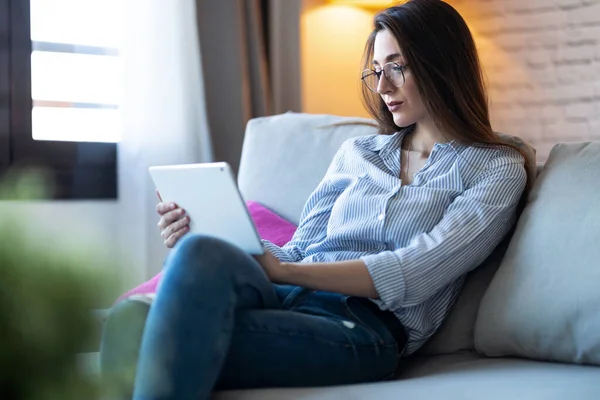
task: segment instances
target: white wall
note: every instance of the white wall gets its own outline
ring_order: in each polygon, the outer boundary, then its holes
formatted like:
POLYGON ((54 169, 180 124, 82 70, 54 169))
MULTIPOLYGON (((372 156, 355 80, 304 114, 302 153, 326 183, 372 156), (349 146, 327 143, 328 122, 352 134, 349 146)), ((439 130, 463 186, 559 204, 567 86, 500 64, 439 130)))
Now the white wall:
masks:
MULTIPOLYGON (((100 257, 106 256, 111 265, 102 265, 103 268, 117 270, 119 279, 117 291, 125 291, 137 285, 149 277, 146 263, 149 258, 140 242, 148 236, 155 235, 157 258, 154 263, 154 272, 159 268, 166 253, 160 241, 160 236, 154 220, 148 221, 148 224, 136 224, 135 219, 124 216, 124 207, 120 200, 106 201, 0 201, 0 214, 16 217, 16 221, 25 231, 32 244, 38 242, 60 248, 89 250, 100 257), (157 229, 152 231, 151 226, 157 229)), ((145 213, 150 219, 154 216, 150 210, 145 213)))
MULTIPOLYGON (((138 271, 126 271, 123 266, 129 264, 122 262, 126 257, 120 230, 120 223, 118 218, 119 206, 118 201, 37 201, 33 202, 17 201, 0 201, 0 218, 5 215, 11 217, 10 221, 18 226, 19 230, 24 229, 28 240, 32 245, 61 249, 61 251, 71 251, 75 249, 107 259, 108 263, 98 263, 97 260, 89 265, 82 265, 83 269, 91 266, 99 266, 113 273, 118 270, 115 292, 122 292, 133 286, 140 278, 138 271)), ((112 300, 107 298, 107 303, 98 305, 98 307, 108 307, 112 300)))
POLYGON ((19 214, 20 221, 24 223, 27 230, 31 235, 32 240, 37 238, 36 234, 47 235, 58 244, 63 240, 79 242, 90 242, 97 243, 98 247, 113 251, 118 248, 118 242, 115 237, 118 232, 117 216, 118 206, 118 201, 41 201, 37 202, 3 201, 0 204, 4 212, 11 214, 19 214))
POLYGON ((544 161, 553 145, 557 142, 600 140, 600 0, 538 0, 534 1, 512 0, 450 0, 468 22, 475 36, 489 84, 492 122, 495 129, 523 137, 533 143, 538 153, 538 161, 544 161))

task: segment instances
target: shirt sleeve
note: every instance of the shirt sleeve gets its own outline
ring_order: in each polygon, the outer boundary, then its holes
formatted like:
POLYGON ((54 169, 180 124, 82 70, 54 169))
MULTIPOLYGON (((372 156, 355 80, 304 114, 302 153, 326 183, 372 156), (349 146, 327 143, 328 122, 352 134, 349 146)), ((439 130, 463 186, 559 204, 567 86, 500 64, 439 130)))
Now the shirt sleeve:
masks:
POLYGON ((497 157, 491 161, 470 186, 449 206, 440 222, 431 231, 418 235, 405 247, 362 257, 372 278, 376 290, 385 307, 390 309, 415 306, 422 303, 441 289, 476 267, 487 258, 514 224, 516 217, 516 209, 526 184, 527 177, 522 158, 506 157, 497 157))
POLYGON ((263 240, 263 246, 282 262, 299 262, 305 258, 307 248, 312 244, 320 242, 326 238, 328 221, 334 204, 341 192, 330 182, 329 175, 337 171, 344 159, 345 146, 343 144, 334 157, 325 176, 310 196, 305 205, 301 214, 299 225, 292 238, 286 245, 280 247, 268 241, 263 240))
POLYGON ((288 263, 297 261, 293 258, 293 254, 289 253, 285 251, 280 247, 273 243, 265 239, 261 239, 264 249, 268 250, 272 254, 278 259, 283 262, 288 262, 288 263))

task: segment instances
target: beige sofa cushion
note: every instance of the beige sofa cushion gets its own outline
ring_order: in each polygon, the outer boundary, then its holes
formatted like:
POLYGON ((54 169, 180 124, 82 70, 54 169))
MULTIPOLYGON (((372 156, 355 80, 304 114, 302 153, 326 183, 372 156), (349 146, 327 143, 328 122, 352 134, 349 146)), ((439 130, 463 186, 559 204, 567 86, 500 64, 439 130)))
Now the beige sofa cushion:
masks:
POLYGON ((283 114, 253 119, 247 124, 238 177, 238 185, 242 194, 245 199, 259 202, 287 220, 297 224, 306 200, 322 179, 335 154, 343 142, 353 137, 374 134, 378 132, 371 119, 356 118, 288 112, 283 114))
POLYGON ((215 393, 214 400, 384 400, 566 400, 596 400, 600 398, 600 368, 594 367, 543 362, 515 359, 489 359, 476 357, 472 354, 423 357, 413 357, 409 364, 400 366, 400 373, 396 380, 375 383, 326 387, 298 388, 277 388, 230 391, 215 393))
POLYGON ((518 356, 536 359, 580 363, 600 364, 600 142, 591 143, 561 144, 554 147, 542 172, 536 181, 505 256, 481 303, 475 327, 475 346, 478 351, 491 356, 518 356))
POLYGON ((431 339, 418 351, 416 355, 444 355, 462 352, 474 352, 474 329, 478 308, 488 286, 497 270, 506 251, 510 237, 510 233, 507 237, 481 265, 469 273, 459 297, 441 326, 431 339))

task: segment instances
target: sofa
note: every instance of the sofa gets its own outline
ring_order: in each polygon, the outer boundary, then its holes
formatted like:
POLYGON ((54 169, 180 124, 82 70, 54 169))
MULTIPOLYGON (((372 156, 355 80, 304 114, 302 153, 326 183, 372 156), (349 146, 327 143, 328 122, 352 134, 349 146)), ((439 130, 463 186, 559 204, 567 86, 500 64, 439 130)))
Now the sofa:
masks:
MULTIPOLYGON (((598 400, 600 394, 600 142, 557 144, 544 165, 537 165, 537 177, 527 198, 525 207, 514 229, 484 263, 469 274, 460 296, 439 330, 417 353, 401 361, 396 378, 383 382, 332 387, 255 389, 214 393, 217 400, 322 399, 529 399, 598 400)), ((334 154, 343 141, 356 136, 373 134, 377 131, 369 119, 290 113, 254 119, 247 124, 238 178, 239 187, 244 199, 258 202, 286 220, 297 224, 304 203, 324 174, 334 154)), ((151 304, 151 296, 139 296, 129 300, 139 311, 138 326, 130 330, 126 325, 137 319, 124 319, 105 341, 122 340, 119 335, 134 335, 127 340, 140 342, 140 323, 151 304)))

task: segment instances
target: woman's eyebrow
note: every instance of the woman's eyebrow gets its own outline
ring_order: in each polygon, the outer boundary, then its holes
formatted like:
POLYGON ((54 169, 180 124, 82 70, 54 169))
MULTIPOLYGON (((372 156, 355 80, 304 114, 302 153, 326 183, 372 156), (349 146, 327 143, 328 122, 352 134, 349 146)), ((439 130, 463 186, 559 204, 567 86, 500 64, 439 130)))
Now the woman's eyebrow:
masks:
MULTIPOLYGON (((403 56, 399 53, 394 53, 387 55, 385 59, 385 63, 391 62, 398 59, 399 58, 400 58, 403 56)), ((376 59, 371 62, 375 65, 379 65, 379 63, 376 59)))

